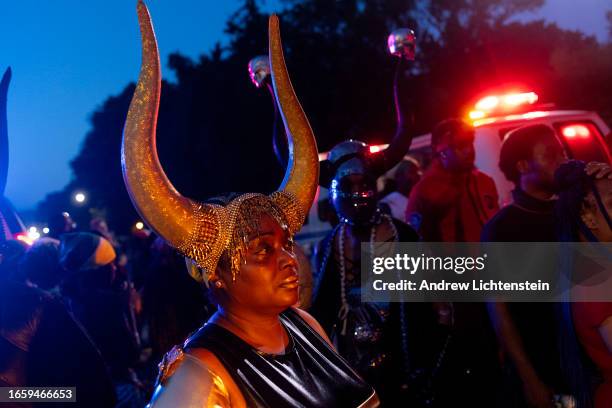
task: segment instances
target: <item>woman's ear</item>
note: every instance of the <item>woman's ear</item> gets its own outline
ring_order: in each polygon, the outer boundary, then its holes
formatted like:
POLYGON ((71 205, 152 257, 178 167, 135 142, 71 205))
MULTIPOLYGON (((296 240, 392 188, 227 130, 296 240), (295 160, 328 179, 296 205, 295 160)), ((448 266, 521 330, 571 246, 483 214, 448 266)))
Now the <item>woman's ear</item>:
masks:
POLYGON ((218 265, 215 270, 215 273, 209 278, 210 287, 215 288, 219 288, 223 287, 225 283, 222 278, 223 272, 222 274, 222 270, 218 265))
POLYGON ((231 261, 229 260, 223 255, 217 265, 214 273, 210 280, 211 282, 211 286, 214 286, 216 288, 227 288, 232 281, 231 266, 231 261), (215 282, 220 282, 221 286, 216 286, 219 285, 215 282))

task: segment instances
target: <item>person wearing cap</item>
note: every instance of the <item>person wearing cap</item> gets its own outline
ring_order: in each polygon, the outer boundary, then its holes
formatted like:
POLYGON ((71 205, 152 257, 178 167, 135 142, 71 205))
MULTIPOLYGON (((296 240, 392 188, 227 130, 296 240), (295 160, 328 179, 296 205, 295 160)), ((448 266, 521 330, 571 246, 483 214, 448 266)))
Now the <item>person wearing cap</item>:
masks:
POLYGON ((374 407, 379 406, 377 394, 333 348, 317 321, 307 313, 293 306, 297 301, 299 283, 296 258, 293 248, 293 236, 301 227, 315 196, 319 169, 315 138, 293 90, 283 57, 278 18, 272 15, 269 20, 269 53, 274 87, 291 148, 285 177, 278 190, 269 195, 254 193, 232 194, 201 202, 183 196, 172 186, 157 157, 155 145, 157 112, 159 107, 161 82, 159 55, 150 16, 143 2, 139 1, 137 8, 142 38, 142 68, 125 124, 122 146, 122 159, 124 179, 130 198, 145 223, 168 243, 187 258, 192 276, 207 287, 209 298, 217 305, 217 310, 209 320, 181 346, 175 346, 161 361, 157 387, 149 406, 159 407, 374 407))
POLYGON ((72 311, 99 349, 110 370, 122 406, 142 406, 144 402, 141 399, 139 388, 140 384, 132 370, 140 355, 138 334, 130 310, 132 298, 131 288, 116 285, 116 267, 114 263, 116 256, 113 246, 103 237, 92 233, 66 233, 61 235, 59 254, 60 264, 64 270, 65 276, 61 284, 61 292, 68 300, 72 311))
POLYGON ((437 242, 478 242, 484 224, 499 210, 498 195, 493 179, 475 167, 474 130, 472 126, 458 119, 449 119, 437 124, 432 133, 431 142, 434 159, 422 178, 413 188, 410 194, 405 218, 408 223, 418 230, 424 241, 437 242))

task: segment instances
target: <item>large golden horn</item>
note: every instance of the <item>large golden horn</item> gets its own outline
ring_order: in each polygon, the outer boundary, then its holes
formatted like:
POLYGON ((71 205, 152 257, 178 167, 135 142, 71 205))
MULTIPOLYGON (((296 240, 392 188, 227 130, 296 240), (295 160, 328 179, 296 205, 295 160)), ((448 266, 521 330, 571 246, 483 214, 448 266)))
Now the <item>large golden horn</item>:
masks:
POLYGON ((135 207, 145 222, 171 245, 180 248, 191 239, 197 226, 196 207, 191 200, 179 194, 167 178, 160 164, 156 150, 156 128, 161 86, 161 74, 159 57, 155 35, 148 10, 143 1, 138 0, 137 10, 142 40, 142 65, 137 85, 129 109, 124 130, 122 146, 122 166, 124 179, 128 192, 135 207))
POLYGON ((315 138, 308 121, 294 92, 285 64, 280 36, 279 21, 275 14, 269 17, 269 55, 274 89, 287 135, 289 148, 289 159, 284 179, 279 190, 292 194, 298 201, 304 216, 308 213, 315 195, 318 183, 319 169, 318 153, 315 138))

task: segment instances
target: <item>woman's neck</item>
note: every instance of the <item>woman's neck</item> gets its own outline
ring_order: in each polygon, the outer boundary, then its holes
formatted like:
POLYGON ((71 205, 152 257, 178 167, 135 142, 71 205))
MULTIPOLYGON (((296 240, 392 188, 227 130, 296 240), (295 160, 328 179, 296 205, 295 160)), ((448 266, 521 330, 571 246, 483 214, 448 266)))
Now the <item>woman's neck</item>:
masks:
POLYGON ((228 330, 258 350, 266 353, 275 354, 279 354, 283 353, 288 344, 288 336, 280 321, 278 314, 269 314, 255 313, 243 310, 235 310, 237 308, 219 307, 218 311, 212 316, 209 322, 214 323, 228 330))

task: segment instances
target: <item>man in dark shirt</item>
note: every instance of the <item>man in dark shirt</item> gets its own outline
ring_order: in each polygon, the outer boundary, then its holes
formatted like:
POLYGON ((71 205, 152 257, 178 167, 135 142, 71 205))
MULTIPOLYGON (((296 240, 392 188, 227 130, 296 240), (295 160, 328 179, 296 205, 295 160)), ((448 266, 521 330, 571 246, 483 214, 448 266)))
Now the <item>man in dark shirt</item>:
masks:
MULTIPOLYGON (((500 154, 500 168, 507 178, 516 185, 513 195, 513 202, 501 210, 484 226, 481 241, 518 242, 553 242, 557 240, 554 212, 555 196, 554 172, 565 159, 562 147, 557 138, 553 129, 545 125, 530 125, 512 131, 505 137, 500 154)), ((554 309, 553 303, 495 303, 488 306, 500 342, 508 356, 509 388, 517 398, 512 403, 512 396, 507 399, 511 406, 552 407, 553 394, 563 393, 563 381, 561 377, 554 309)))

